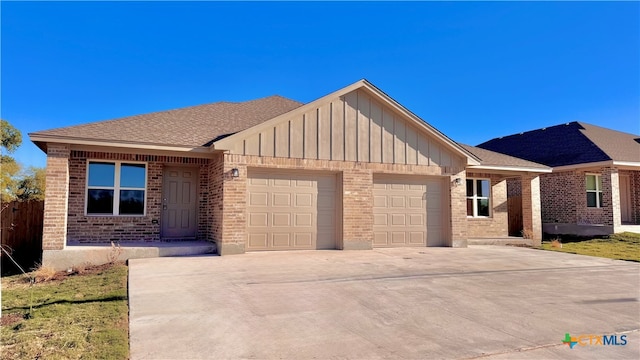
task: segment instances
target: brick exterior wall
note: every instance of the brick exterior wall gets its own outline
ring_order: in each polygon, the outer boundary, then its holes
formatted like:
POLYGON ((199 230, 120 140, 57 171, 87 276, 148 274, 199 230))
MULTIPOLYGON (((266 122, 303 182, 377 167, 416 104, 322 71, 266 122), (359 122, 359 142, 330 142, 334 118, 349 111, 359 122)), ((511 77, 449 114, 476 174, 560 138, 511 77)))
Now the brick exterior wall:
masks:
POLYGON ((208 195, 208 200, 209 204, 208 211, 208 219, 210 219, 208 229, 209 230, 207 239, 212 241, 216 239, 223 239, 223 203, 224 173, 224 157, 222 153, 216 153, 213 157, 209 164, 208 171, 209 190, 208 195))
POLYGON ((69 192, 69 157, 70 153, 69 146, 64 144, 48 144, 47 149, 46 188, 44 210, 43 231, 42 246, 43 250, 63 250, 66 244, 67 226, 67 200, 69 192))
MULTIPOLYGON (((342 183, 337 185, 342 189, 342 239, 339 239, 338 248, 345 249, 371 249, 373 240, 373 217, 372 202, 374 173, 384 173, 437 176, 451 176, 464 178, 464 169, 460 169, 432 166, 348 162, 324 160, 279 158, 226 154, 217 156, 211 161, 209 170, 210 178, 210 200, 214 214, 221 207, 222 217, 212 216, 211 236, 217 244, 218 251, 221 255, 241 253, 245 252, 246 230, 246 206, 247 168, 263 168, 301 170, 317 170, 334 172, 341 175, 342 183), (231 178, 229 174, 232 168, 237 168, 240 174, 239 178, 231 178), (218 197, 222 188, 222 200, 218 197)), ((455 214, 452 218, 452 225, 449 231, 452 239, 466 242, 466 210, 464 186, 459 186, 451 195, 451 199, 456 196, 452 210, 455 214)))
POLYGON ((198 220, 197 239, 207 239, 209 234, 209 210, 208 177, 209 159, 136 154, 75 151, 71 152, 69 164, 70 184, 69 183, 67 238, 68 242, 91 243, 102 243, 110 241, 161 241, 162 199, 163 169, 165 165, 175 166, 180 165, 199 167, 198 202, 197 216, 198 220), (85 216, 85 209, 87 160, 105 160, 145 162, 147 166, 146 214, 142 216, 85 216))
POLYGON ((467 231, 469 237, 503 237, 508 235, 508 217, 507 194, 507 180, 502 176, 495 174, 468 172, 466 178, 489 179, 491 183, 490 198, 491 212, 489 218, 467 218, 467 231))
POLYGON ((449 184, 455 183, 455 179, 460 178, 462 182, 461 185, 454 185, 449 187, 450 197, 451 214, 449 218, 450 226, 449 231, 451 239, 449 244, 453 247, 467 247, 468 227, 466 204, 466 171, 460 171, 450 177, 449 184))
POLYGON ((349 169, 343 171, 342 176, 343 181, 342 186, 343 218, 342 223, 343 233, 341 248, 346 250, 355 249, 371 249, 373 242, 373 172, 369 169, 349 169))

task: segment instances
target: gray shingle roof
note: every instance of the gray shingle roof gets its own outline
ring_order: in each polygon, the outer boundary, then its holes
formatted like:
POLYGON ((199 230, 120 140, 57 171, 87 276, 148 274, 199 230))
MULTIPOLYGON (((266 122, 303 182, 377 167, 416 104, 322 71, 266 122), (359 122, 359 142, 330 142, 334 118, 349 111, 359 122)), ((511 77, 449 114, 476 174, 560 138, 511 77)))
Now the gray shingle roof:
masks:
POLYGON ((251 127, 302 106, 302 103, 279 96, 271 96, 264 98, 243 102, 220 102, 121 118, 67 127, 35 132, 29 135, 38 135, 107 141, 184 146, 208 146, 214 139, 226 136, 251 127))
POLYGON ((481 165, 486 166, 494 166, 517 167, 546 170, 550 168, 544 165, 519 158, 507 155, 484 149, 464 144, 459 144, 466 150, 480 159, 481 165))
POLYGON ((640 162, 640 136, 609 129, 581 122, 569 123, 493 139, 479 145, 478 147, 540 163, 553 167, 614 160, 617 161, 640 162))

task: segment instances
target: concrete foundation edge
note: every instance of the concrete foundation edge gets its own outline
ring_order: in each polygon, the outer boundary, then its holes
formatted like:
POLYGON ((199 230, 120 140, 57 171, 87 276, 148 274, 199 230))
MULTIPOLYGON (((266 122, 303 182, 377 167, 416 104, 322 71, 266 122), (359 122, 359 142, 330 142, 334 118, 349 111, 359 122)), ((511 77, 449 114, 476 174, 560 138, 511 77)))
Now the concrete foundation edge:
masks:
POLYGON ((67 270, 76 266, 83 265, 100 265, 108 263, 111 259, 117 255, 117 261, 125 261, 130 259, 145 258, 198 255, 215 253, 216 249, 216 245, 212 243, 209 245, 187 246, 159 247, 120 247, 121 251, 117 253, 109 246, 80 246, 68 247, 63 250, 43 250, 42 259, 42 266, 51 268, 57 271, 67 270))

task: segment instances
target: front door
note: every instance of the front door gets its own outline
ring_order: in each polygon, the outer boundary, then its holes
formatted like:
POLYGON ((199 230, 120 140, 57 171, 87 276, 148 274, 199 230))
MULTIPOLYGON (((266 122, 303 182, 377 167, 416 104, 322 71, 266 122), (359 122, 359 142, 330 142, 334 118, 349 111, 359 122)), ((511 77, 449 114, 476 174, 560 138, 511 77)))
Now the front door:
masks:
POLYGON ((631 214, 632 213, 631 206, 631 190, 630 177, 622 174, 619 178, 620 203, 621 221, 623 223, 632 223, 632 219, 631 214))
POLYGON ((198 170, 193 168, 165 167, 163 174, 162 222, 161 225, 161 234, 163 239, 193 239, 196 237, 197 225, 196 215, 197 203, 197 192, 198 170))

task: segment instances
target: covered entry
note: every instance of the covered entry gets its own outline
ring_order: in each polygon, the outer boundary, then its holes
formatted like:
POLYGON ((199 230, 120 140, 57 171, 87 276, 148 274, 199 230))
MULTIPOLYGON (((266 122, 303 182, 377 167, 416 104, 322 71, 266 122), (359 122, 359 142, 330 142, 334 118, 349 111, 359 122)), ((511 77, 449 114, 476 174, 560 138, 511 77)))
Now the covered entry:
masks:
POLYGON ((290 171, 249 169, 248 174, 247 203, 248 208, 247 229, 247 250, 291 250, 336 249, 336 174, 290 171))
POLYGON ((373 208, 374 218, 374 238, 373 247, 444 246, 445 242, 443 231, 444 215, 448 211, 443 200, 443 181, 436 178, 410 176, 384 175, 375 175, 373 192, 374 198, 373 208))

